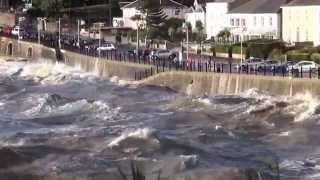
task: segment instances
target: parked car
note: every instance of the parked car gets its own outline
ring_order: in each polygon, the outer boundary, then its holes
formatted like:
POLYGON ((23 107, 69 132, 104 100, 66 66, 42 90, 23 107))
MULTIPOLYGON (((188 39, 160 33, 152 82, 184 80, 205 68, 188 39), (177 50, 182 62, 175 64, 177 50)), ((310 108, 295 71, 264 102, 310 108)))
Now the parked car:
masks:
POLYGON ((257 65, 257 70, 261 72, 264 71, 271 71, 275 68, 274 67, 281 65, 280 64, 278 61, 274 60, 267 60, 262 62, 258 64, 257 65))
POLYGON ((12 30, 11 33, 12 35, 17 36, 19 35, 20 27, 19 26, 15 26, 12 30))
POLYGON ((155 51, 152 51, 150 54, 150 59, 153 60, 165 59, 165 60, 169 59, 167 60, 173 60, 176 56, 177 55, 173 52, 168 50, 159 50, 155 51))
POLYGON ((263 61, 263 60, 259 58, 251 58, 249 59, 248 59, 241 63, 239 67, 237 68, 241 68, 242 71, 253 70, 257 70, 258 66, 259 65, 264 62, 263 61))
POLYGON ((292 71, 300 71, 300 73, 302 69, 302 72, 309 72, 310 70, 313 71, 319 67, 320 66, 316 63, 312 61, 301 61, 292 66, 292 71))
POLYGON ((99 47, 97 47, 97 50, 100 51, 108 51, 115 50, 116 49, 114 45, 111 43, 104 43, 99 47))

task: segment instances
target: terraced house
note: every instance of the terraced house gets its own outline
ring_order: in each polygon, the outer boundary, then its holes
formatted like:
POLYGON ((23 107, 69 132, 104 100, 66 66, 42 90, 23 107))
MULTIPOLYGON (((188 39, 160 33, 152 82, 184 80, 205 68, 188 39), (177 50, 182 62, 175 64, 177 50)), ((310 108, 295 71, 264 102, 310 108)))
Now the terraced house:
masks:
POLYGON ((293 1, 283 6, 282 7, 282 26, 283 30, 282 35, 284 41, 294 44, 300 42, 309 42, 316 46, 320 45, 320 0, 293 0, 293 1))
POLYGON ((256 39, 260 38, 279 39, 281 38, 281 6, 289 2, 288 0, 252 0, 228 12, 228 16, 229 28, 232 35, 232 39, 237 42, 239 42, 241 37, 245 40, 256 39))

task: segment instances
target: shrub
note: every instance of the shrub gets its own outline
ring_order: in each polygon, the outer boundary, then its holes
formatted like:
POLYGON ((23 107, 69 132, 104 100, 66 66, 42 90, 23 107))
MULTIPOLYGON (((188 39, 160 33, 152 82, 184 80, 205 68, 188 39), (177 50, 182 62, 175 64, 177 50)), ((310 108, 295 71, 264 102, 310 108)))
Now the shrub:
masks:
POLYGON ((229 51, 230 46, 228 45, 215 45, 215 51, 218 53, 228 53, 229 51))
POLYGON ((216 57, 216 51, 214 46, 211 46, 210 51, 211 52, 212 52, 213 57, 216 57))
POLYGON ((281 60, 282 61, 286 59, 286 55, 281 51, 283 50, 277 49, 273 49, 269 55, 269 58, 277 60, 281 60))
MULTIPOLYGON (((235 54, 241 54, 241 46, 233 46, 232 49, 232 53, 235 54)), ((247 50, 247 48, 243 46, 242 50, 243 54, 245 54, 247 50)))
POLYGON ((320 53, 313 53, 310 58, 310 59, 318 64, 320 64, 320 53))
POLYGON ((288 59, 294 59, 305 60, 309 60, 310 58, 310 54, 305 52, 302 50, 292 50, 287 52, 288 59))
POLYGON ((246 42, 246 44, 248 47, 250 54, 250 56, 262 58, 267 58, 272 51, 274 49, 278 49, 282 50, 285 49, 285 45, 283 42, 276 40, 263 39, 260 39, 256 40, 251 40, 246 42))

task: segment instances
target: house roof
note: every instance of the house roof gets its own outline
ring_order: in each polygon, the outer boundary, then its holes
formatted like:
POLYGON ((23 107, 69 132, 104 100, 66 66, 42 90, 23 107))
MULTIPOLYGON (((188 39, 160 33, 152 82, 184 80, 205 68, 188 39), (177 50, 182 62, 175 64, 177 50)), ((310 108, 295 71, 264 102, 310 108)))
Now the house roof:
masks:
MULTIPOLYGON (((161 6, 164 7, 182 8, 186 8, 188 7, 180 3, 173 0, 158 0, 161 2, 161 6)), ((142 1, 140 0, 136 0, 122 7, 123 8, 134 8, 138 7, 139 1, 142 1)))
MULTIPOLYGON (((251 0, 233 9, 228 13, 231 14, 253 14, 272 13, 277 13, 279 12, 282 5, 286 4, 288 0, 251 0)), ((305 0, 300 0, 303 1, 305 0)))
POLYGON ((249 1, 251 0, 208 0, 205 2, 210 3, 228 3, 229 5, 229 10, 231 10, 237 8, 242 5, 248 2, 249 1))
POLYGON ((283 6, 309 6, 320 5, 320 1, 318 0, 294 0, 289 3, 283 6))

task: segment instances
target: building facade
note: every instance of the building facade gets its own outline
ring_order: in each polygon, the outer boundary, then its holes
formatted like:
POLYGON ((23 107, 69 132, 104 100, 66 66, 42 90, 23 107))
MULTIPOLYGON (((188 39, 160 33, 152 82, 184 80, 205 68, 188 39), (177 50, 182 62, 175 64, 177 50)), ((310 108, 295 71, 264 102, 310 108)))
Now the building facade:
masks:
POLYGON ((228 28, 232 34, 232 38, 235 42, 239 42, 242 37, 244 41, 247 40, 263 38, 272 39, 281 39, 281 6, 286 4, 287 0, 272 0, 272 4, 269 0, 252 0, 232 10, 228 14, 228 20, 229 24, 228 28))
MULTIPOLYGON (((160 4, 163 10, 163 11, 167 16, 167 18, 178 18, 183 19, 185 18, 185 14, 188 10, 188 7, 184 5, 173 0, 160 0, 160 4)), ((121 8, 123 12, 123 18, 122 16, 123 21, 123 25, 124 27, 128 27, 133 29, 137 29, 137 23, 131 19, 136 15, 141 15, 141 12, 137 9, 139 5, 140 0, 137 0, 133 2, 126 5, 121 8)))
POLYGON ((206 30, 207 38, 216 37, 220 31, 221 31, 229 27, 228 18, 227 13, 231 10, 243 4, 244 3, 250 1, 248 0, 216 0, 212 1, 207 1, 206 6, 206 30))
POLYGON ((282 30, 283 28, 282 34, 283 40, 289 43, 294 44, 298 42, 312 42, 314 46, 320 46, 320 1, 295 0, 290 3, 286 5, 282 6, 282 30))
POLYGON ((206 14, 205 9, 202 5, 198 3, 198 0, 195 0, 194 3, 193 7, 190 8, 190 12, 186 13, 185 20, 190 23, 193 29, 195 30, 196 28, 196 22, 199 21, 201 22, 205 31, 206 25, 206 14))

